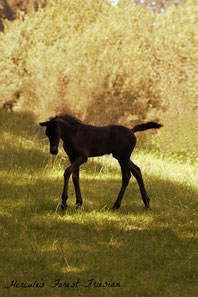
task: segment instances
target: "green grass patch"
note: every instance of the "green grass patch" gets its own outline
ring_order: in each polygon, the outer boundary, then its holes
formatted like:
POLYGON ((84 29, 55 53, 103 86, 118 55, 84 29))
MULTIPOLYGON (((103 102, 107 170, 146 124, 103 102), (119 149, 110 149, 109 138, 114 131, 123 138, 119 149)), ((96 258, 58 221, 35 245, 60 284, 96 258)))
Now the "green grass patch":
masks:
POLYGON ((141 168, 147 191, 151 199, 151 211, 145 211, 136 180, 132 178, 125 194, 121 209, 114 212, 109 210, 115 200, 121 185, 121 176, 119 167, 116 161, 111 157, 96 158, 88 161, 81 169, 80 178, 81 189, 84 202, 83 208, 75 210, 75 193, 71 181, 69 187, 68 211, 63 215, 59 205, 62 190, 64 169, 69 163, 67 158, 62 149, 57 157, 50 156, 48 143, 43 131, 33 120, 30 114, 20 113, 13 114, 0 111, 1 131, 1 141, 0 145, 1 157, 0 163, 1 175, 1 202, 0 209, 1 243, 0 286, 3 296, 67 296, 72 297, 86 296, 90 297, 99 296, 155 297, 180 296, 197 296, 197 214, 197 181, 198 171, 194 161, 186 162, 177 157, 161 156, 154 152, 139 151, 137 147, 132 156, 133 161, 141 168), (8 289, 12 281, 15 286, 22 284, 35 286, 37 285, 41 288, 20 288, 12 287, 8 289), (59 278, 58 284, 74 286, 51 288, 59 278), (110 287, 97 287, 100 282, 105 286, 107 281, 110 287), (87 287, 91 279, 93 284, 87 287))

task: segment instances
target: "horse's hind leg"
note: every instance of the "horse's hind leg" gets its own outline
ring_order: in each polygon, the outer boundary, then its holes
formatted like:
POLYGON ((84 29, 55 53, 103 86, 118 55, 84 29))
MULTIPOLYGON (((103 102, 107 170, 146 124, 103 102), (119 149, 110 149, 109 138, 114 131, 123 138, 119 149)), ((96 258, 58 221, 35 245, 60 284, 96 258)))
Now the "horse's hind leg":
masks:
POLYGON ((122 186, 119 193, 117 200, 116 200, 112 209, 117 209, 121 206, 121 202, 127 186, 129 182, 131 175, 130 170, 129 170, 127 162, 121 162, 119 161, 121 167, 122 175, 122 186))
POLYGON ((138 183, 140 190, 143 202, 144 202, 146 208, 149 208, 149 204, 150 200, 146 192, 144 184, 142 177, 141 171, 139 167, 134 164, 130 159, 129 162, 129 166, 130 170, 136 179, 138 183))
POLYGON ((73 172, 72 177, 72 178, 75 190, 76 198, 76 205, 77 207, 82 205, 82 199, 79 183, 79 168, 78 168, 73 172))

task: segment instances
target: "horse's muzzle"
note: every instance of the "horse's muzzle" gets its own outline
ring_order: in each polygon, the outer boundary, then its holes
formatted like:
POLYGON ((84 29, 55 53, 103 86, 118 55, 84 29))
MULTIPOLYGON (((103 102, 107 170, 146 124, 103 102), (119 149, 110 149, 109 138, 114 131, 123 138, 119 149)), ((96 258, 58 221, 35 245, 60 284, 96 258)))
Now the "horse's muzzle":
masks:
POLYGON ((57 155, 58 154, 58 150, 52 150, 49 152, 53 155, 57 155))

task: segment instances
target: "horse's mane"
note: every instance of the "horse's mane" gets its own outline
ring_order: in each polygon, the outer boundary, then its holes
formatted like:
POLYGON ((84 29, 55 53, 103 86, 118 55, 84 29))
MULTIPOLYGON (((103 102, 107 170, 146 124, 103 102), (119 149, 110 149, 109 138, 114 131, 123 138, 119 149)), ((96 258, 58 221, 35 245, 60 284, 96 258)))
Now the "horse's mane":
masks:
POLYGON ((50 121, 53 121, 57 119, 61 119, 66 122, 74 126, 79 126, 84 124, 78 119, 74 116, 69 114, 58 114, 60 115, 56 115, 55 117, 50 118, 50 121))

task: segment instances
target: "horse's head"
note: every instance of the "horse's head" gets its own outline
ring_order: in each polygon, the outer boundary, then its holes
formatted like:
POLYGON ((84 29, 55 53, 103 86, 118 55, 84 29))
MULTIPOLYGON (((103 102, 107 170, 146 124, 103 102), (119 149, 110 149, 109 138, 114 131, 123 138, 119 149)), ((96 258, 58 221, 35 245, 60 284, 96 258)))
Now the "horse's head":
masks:
POLYGON ((55 119, 49 121, 40 123, 40 126, 44 127, 45 125, 46 129, 46 134, 49 139, 50 143, 50 153, 54 155, 58 154, 58 148, 61 136, 61 129, 59 125, 57 120, 55 119))

